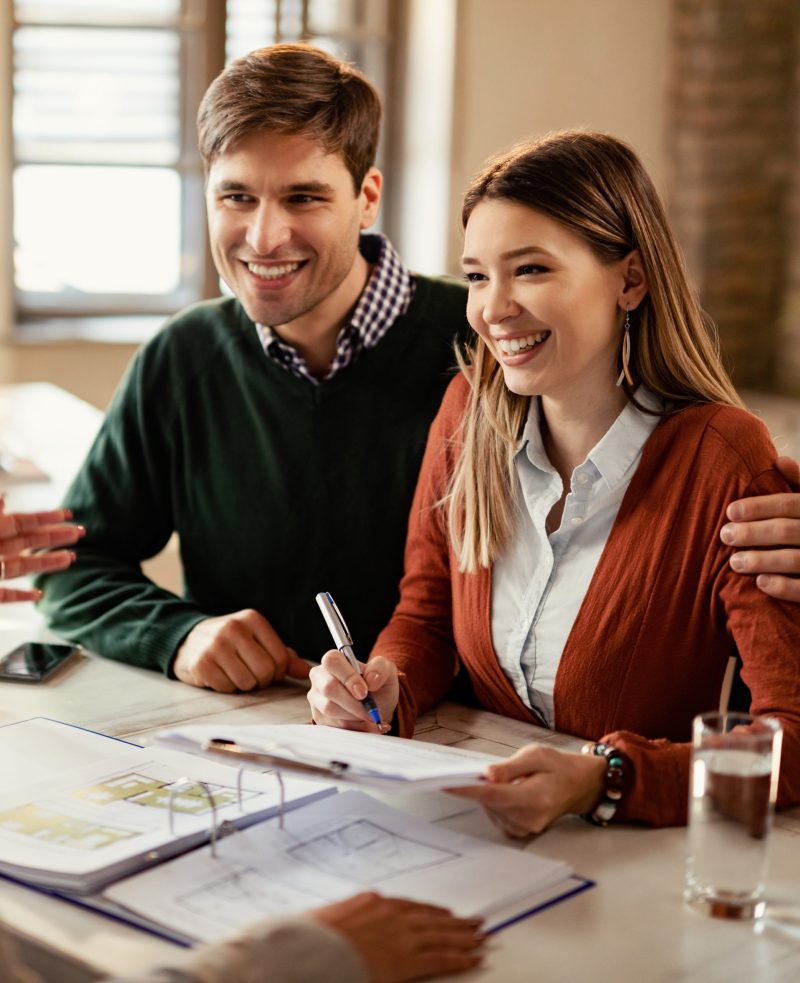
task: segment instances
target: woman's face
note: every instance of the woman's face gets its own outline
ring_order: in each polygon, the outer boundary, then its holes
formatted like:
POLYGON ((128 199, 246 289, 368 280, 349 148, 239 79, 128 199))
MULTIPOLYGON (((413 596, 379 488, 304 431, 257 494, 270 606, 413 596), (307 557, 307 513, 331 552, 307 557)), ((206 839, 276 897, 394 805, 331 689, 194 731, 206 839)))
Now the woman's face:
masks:
POLYGON ((467 314, 471 326, 478 332, 501 365, 507 387, 519 395, 539 395, 556 399, 592 399, 615 386, 617 357, 621 341, 624 314, 619 305, 625 289, 625 270, 629 258, 607 265, 600 262, 583 239, 550 218, 525 205, 504 199, 484 199, 473 210, 466 226, 463 268, 469 287, 467 314))

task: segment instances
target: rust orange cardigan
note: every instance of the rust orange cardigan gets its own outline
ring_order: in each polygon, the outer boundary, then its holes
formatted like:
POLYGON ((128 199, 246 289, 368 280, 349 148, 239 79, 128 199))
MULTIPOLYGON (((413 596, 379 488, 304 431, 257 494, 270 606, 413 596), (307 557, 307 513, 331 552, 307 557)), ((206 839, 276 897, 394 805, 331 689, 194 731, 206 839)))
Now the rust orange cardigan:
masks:
MULTIPOLYGON (((743 662, 742 677, 752 693, 752 712, 779 716, 785 729, 778 805, 800 804, 800 605, 774 600, 757 589, 753 578, 735 574, 728 565, 731 550, 718 539, 727 505, 737 498, 789 489, 773 465, 776 454, 764 425, 745 411, 715 404, 689 408, 661 422, 648 440, 570 634, 557 672, 554 691, 556 729, 588 739, 611 741, 633 758, 636 780, 617 816, 663 826, 686 822, 691 720, 695 714, 717 708, 728 657, 738 652, 743 662)), ((446 696, 459 663, 469 675, 476 695, 484 709, 538 724, 500 669, 491 639, 490 616, 491 569, 468 574, 459 573, 434 503, 441 497, 458 451, 458 433, 469 387, 461 375, 452 382, 431 429, 410 519, 400 601, 371 654, 393 659, 402 673, 398 720, 401 734, 411 736, 416 716, 446 696)))

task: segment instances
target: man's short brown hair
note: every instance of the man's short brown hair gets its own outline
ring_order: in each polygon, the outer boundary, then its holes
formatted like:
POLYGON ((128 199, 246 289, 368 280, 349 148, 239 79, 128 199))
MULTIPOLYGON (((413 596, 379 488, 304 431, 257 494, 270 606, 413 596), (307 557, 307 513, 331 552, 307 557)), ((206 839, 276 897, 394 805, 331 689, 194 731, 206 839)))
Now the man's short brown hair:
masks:
POLYGON ((232 62, 210 85, 200 105, 197 120, 200 152, 207 172, 215 159, 251 133, 265 131, 283 134, 299 134, 318 141, 327 153, 340 153, 353 179, 356 195, 360 192, 363 179, 375 160, 381 119, 381 100, 374 87, 360 71, 321 50, 305 44, 279 44, 262 48, 232 62))

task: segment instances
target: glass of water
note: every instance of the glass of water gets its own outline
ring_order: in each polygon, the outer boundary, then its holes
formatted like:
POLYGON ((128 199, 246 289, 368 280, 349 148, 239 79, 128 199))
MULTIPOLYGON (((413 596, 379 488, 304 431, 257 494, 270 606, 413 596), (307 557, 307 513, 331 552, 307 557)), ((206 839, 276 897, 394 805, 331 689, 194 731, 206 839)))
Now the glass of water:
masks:
POLYGON ((776 718, 756 717, 742 713, 705 713, 694 718, 689 807, 688 849, 685 900, 692 908, 718 918, 757 919, 764 914, 769 841, 777 792, 782 727, 776 718))

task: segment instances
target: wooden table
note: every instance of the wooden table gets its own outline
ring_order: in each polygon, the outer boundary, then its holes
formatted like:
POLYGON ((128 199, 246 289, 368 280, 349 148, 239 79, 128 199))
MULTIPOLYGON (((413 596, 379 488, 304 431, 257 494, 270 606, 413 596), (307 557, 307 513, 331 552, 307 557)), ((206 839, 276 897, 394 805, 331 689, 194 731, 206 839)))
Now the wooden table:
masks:
MULTIPOLYGON (((800 979, 800 810, 779 815, 773 840, 769 914, 759 927, 706 919, 684 908, 681 901, 686 843, 685 829, 648 830, 626 827, 599 829, 568 816, 540 837, 524 843, 506 841, 480 810, 456 798, 438 794, 390 800, 395 804, 445 826, 569 862, 577 872, 596 881, 596 887, 505 930, 491 939, 485 968, 460 979, 487 981, 575 981, 627 983, 654 981, 786 983, 800 979)), ((295 723, 309 719, 303 684, 286 683, 259 694, 222 695, 196 689, 149 672, 87 655, 43 685, 0 683, 0 725, 40 714, 144 743, 157 728, 178 722, 295 723)), ((0 918, 23 943, 47 980, 70 983, 185 959, 185 950, 116 922, 11 883, 0 880, 0 918)), ((485 712, 446 703, 420 721, 416 739, 504 755, 536 738, 567 746, 581 743, 485 712)), ((45 633, 32 606, 7 604, 0 612, 0 650, 9 650, 22 638, 45 633)), ((52 484, 13 489, 12 507, 51 505, 76 461, 58 444, 49 463, 61 457, 52 484)), ((99 417, 72 405, 83 418, 84 431, 75 435, 75 445, 85 447, 99 417)))
MULTIPOLYGON (((538 980, 691 981, 786 981, 800 979, 800 813, 779 815, 773 841, 770 913, 757 931, 748 925, 709 920, 685 909, 681 903, 686 834, 684 829, 595 828, 575 818, 565 818, 541 837, 515 847, 568 861, 577 872, 596 881, 596 887, 499 933, 491 942, 486 968, 464 979, 508 981, 538 980)), ((222 695, 195 689, 150 672, 88 656, 57 678, 40 686, 9 684, 3 691, 2 723, 42 714, 145 743, 156 728, 176 722, 297 723, 309 718, 302 685, 287 684, 259 694, 222 695)), ((0 918, 32 946, 34 957, 58 983, 90 979, 101 973, 116 974, 185 957, 181 949, 125 926, 7 882, 0 882, 0 918)), ((503 755, 535 738, 561 743, 559 736, 485 712, 447 703, 421 720, 417 739, 503 755)), ((449 828, 508 843, 480 811, 452 797, 440 794, 389 800, 449 828)))

